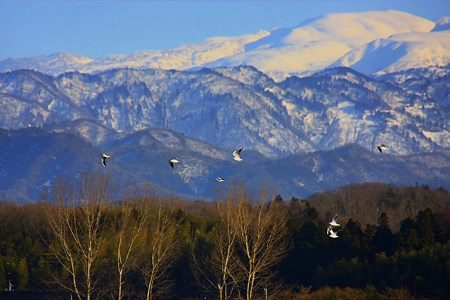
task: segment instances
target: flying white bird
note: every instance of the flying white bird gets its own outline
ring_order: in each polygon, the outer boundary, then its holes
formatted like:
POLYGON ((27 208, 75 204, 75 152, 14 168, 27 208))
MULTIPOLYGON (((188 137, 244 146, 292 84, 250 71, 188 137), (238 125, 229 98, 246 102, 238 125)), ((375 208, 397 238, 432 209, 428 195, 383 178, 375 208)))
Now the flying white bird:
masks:
POLYGON ((327 229, 326 234, 329 235, 330 234, 330 230, 334 227, 330 226, 328 226, 327 229))
POLYGON ((176 164, 180 162, 180 161, 177 157, 173 157, 173 158, 169 160, 169 163, 173 170, 174 167, 174 164, 176 164))
POLYGON ((244 149, 242 148, 233 152, 233 160, 238 161, 242 161, 241 157, 240 156, 240 152, 244 149))
POLYGON ((217 177, 215 180, 215 181, 221 183, 219 182, 224 182, 224 179, 220 178, 222 177, 217 177))
POLYGON ((331 225, 330 227, 328 227, 327 231, 327 235, 332 238, 338 238, 339 236, 338 237, 337 232, 333 231, 333 229, 331 225))
POLYGON ((333 227, 337 227, 341 225, 337 223, 337 216, 338 218, 337 214, 334 218, 333 217, 330 223, 329 221, 329 225, 333 227))
POLYGON ((107 158, 111 158, 111 156, 106 153, 102 153, 101 156, 102 165, 105 167, 106 167, 106 160, 107 158))
POLYGON ((382 151, 389 149, 383 144, 377 147, 381 154, 382 153, 384 152, 382 151))

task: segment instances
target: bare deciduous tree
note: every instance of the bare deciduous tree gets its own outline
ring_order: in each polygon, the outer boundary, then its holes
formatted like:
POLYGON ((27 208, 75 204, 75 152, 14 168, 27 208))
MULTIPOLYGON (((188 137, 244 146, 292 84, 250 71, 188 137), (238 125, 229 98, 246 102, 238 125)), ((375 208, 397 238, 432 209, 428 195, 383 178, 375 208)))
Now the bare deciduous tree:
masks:
POLYGON ((131 268, 134 260, 137 255, 138 246, 139 242, 138 238, 142 238, 142 232, 147 220, 149 214, 148 203, 145 197, 136 198, 132 191, 135 189, 130 189, 126 191, 131 194, 126 194, 123 200, 118 206, 119 213, 118 214, 114 221, 115 226, 118 230, 117 237, 116 251, 118 279, 118 285, 117 298, 120 300, 124 297, 124 277, 131 268))
POLYGON ((237 216, 238 242, 242 253, 237 258, 238 263, 245 275, 244 281, 245 285, 246 299, 249 300, 254 298, 255 291, 259 288, 263 289, 263 285, 268 284, 270 278, 274 275, 271 268, 275 266, 284 256, 286 247, 285 238, 287 233, 287 229, 285 225, 285 211, 282 203, 268 202, 266 189, 262 189, 261 192, 259 202, 252 205, 250 198, 242 194, 239 200, 237 216))
POLYGON ((81 177, 81 184, 78 189, 75 184, 61 181, 56 184, 52 192, 52 199, 45 198, 47 218, 54 239, 49 247, 58 264, 62 267, 64 273, 68 274, 70 281, 68 282, 55 273, 53 277, 61 286, 75 294, 77 298, 90 300, 96 287, 94 277, 95 263, 99 256, 101 246, 103 242, 103 236, 104 230, 102 220, 106 207, 110 182, 109 178, 98 174, 94 176, 86 174, 81 177))
POLYGON ((215 229, 214 239, 216 248, 213 258, 214 265, 218 267, 219 275, 217 283, 217 287, 219 294, 219 299, 228 299, 232 296, 237 283, 237 272, 235 262, 235 245, 237 237, 237 223, 236 216, 238 205, 236 199, 239 199, 240 194, 244 192, 242 186, 237 189, 228 192, 224 201, 218 200, 216 204, 219 217, 219 221, 215 229))
POLYGON ((285 211, 283 203, 268 202, 266 189, 261 191, 261 197, 257 203, 253 203, 252 199, 247 193, 244 187, 238 185, 228 190, 225 200, 216 200, 217 214, 217 220, 213 229, 210 245, 210 251, 206 250, 200 253, 193 251, 193 260, 203 279, 216 289, 219 299, 229 299, 236 296, 240 298, 243 293, 246 299, 253 299, 256 290, 269 282, 273 275, 273 267, 281 260, 285 253, 285 238, 287 233, 285 211))
POLYGON ((177 206, 175 200, 170 200, 164 201, 160 198, 156 199, 150 199, 151 202, 148 226, 146 233, 146 248, 144 251, 144 261, 141 263, 140 268, 147 286, 147 292, 146 299, 151 300, 157 295, 163 292, 164 288, 167 288, 168 280, 164 280, 174 261, 174 257, 176 253, 177 235, 176 235, 180 225, 180 220, 177 216, 177 206))
POLYGON ((193 242, 191 251, 192 257, 195 267, 200 274, 202 280, 199 281, 205 280, 210 287, 204 287, 208 289, 212 288, 216 291, 220 300, 225 299, 230 299, 237 290, 237 274, 238 272, 235 257, 237 233, 237 210, 240 196, 244 191, 243 186, 235 188, 231 187, 226 194, 224 199, 217 198, 215 202, 217 218, 210 236, 211 246, 202 253, 202 249, 195 249, 195 245, 193 242))

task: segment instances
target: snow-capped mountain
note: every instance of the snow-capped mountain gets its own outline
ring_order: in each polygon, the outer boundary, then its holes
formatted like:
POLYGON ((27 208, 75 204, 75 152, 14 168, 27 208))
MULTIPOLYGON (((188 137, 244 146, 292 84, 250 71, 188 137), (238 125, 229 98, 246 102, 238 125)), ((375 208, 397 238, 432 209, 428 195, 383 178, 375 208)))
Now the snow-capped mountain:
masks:
POLYGON ((25 69, 37 70, 47 74, 52 74, 52 75, 79 70, 83 66, 93 62, 95 60, 84 56, 62 51, 58 53, 53 54, 22 58, 10 58, 0 61, 0 71, 7 71, 25 69))
POLYGON ((87 64, 80 65, 78 71, 88 73, 97 72, 114 68, 152 68, 169 70, 172 69, 183 70, 204 65, 208 63, 224 57, 231 56, 245 51, 245 45, 267 36, 269 32, 263 30, 255 34, 251 34, 237 37, 216 37, 210 38, 200 43, 192 45, 183 45, 176 48, 165 50, 150 50, 137 52, 129 55, 112 55, 98 59, 87 64))
MULTIPOLYGON (((287 120, 286 109, 278 99, 260 89, 245 85, 212 70, 189 72, 154 70, 134 70, 126 69, 108 71, 94 75, 85 75, 77 73, 68 73, 54 77, 26 70, 0 74, 0 102, 4 102, 3 109, 4 116, 0 121, 0 126, 4 128, 19 128, 29 126, 36 126, 79 119, 91 119, 115 131, 127 133, 153 127, 164 127, 224 148, 248 147, 269 155, 289 154, 300 151, 312 151, 314 147, 300 128, 293 127, 287 120)), ((254 69, 258 76, 272 82, 268 77, 254 69)))
POLYGON ((251 43, 268 35, 268 31, 262 30, 254 34, 250 34, 236 37, 213 37, 197 44, 189 45, 182 45, 176 48, 164 50, 145 50, 130 54, 124 54, 110 55, 96 59, 86 57, 65 52, 62 52, 50 55, 42 55, 33 57, 13 59, 7 59, 0 62, 0 71, 7 71, 25 69, 30 69, 53 75, 58 75, 65 72, 76 71, 87 73, 93 73, 115 68, 151 68, 168 70, 173 69, 183 70, 204 65, 218 59, 236 54, 245 51, 245 45, 251 43))
POLYGON ((373 78, 343 67, 326 70, 304 78, 292 77, 279 83, 251 66, 228 68, 204 69, 197 71, 179 71, 118 69, 95 74, 66 73, 56 77, 28 70, 0 74, 0 127, 10 129, 39 126, 61 131, 65 128, 57 124, 69 124, 65 132, 75 132, 96 146, 118 136, 154 127, 166 128, 219 147, 231 150, 240 147, 257 151, 267 156, 276 157, 319 150, 329 150, 350 143, 355 143, 372 150, 382 143, 391 145, 390 153, 405 154, 450 149, 449 114, 449 67, 413 70, 388 77, 373 78))
POLYGON ((246 46, 247 51, 209 64, 207 66, 221 66, 252 65, 266 73, 279 78, 276 74, 308 74, 326 68, 335 61, 345 54, 366 44, 376 39, 385 38, 391 35, 406 32, 427 32, 434 28, 434 22, 396 11, 388 11, 386 12, 375 12, 353 13, 331 14, 307 21, 294 28, 288 29, 283 28, 272 31, 270 35, 246 46))
POLYGON ((434 65, 442 65, 448 58, 448 42, 442 41, 449 38, 444 32, 448 27, 448 18, 441 18, 435 22, 398 11, 375 11, 370 12, 330 14, 307 20, 292 28, 279 28, 237 37, 214 37, 197 44, 185 45, 176 48, 163 50, 146 50, 130 54, 112 55, 95 59, 63 53, 20 59, 8 59, 0 62, 0 71, 16 70, 25 68, 37 70, 46 74, 57 75, 67 71, 75 70, 86 73, 93 73, 115 68, 151 68, 184 70, 201 67, 216 67, 246 65, 251 65, 280 81, 291 75, 305 76, 332 66, 337 61, 342 61, 342 65, 364 58, 364 65, 374 66, 361 68, 361 72, 379 70, 378 64, 382 65, 384 71, 395 72, 412 67, 426 67, 434 65), (396 60, 386 59, 394 56, 396 60), (421 42, 421 37, 427 41, 421 42), (431 30, 437 34, 430 34, 431 30))
POLYGON ((379 74, 392 73, 400 70, 404 70, 426 66, 445 66, 450 64, 450 29, 446 31, 411 33, 393 35, 385 39, 378 39, 358 49, 349 52, 339 59, 332 67, 339 66, 346 66, 365 74, 379 74))

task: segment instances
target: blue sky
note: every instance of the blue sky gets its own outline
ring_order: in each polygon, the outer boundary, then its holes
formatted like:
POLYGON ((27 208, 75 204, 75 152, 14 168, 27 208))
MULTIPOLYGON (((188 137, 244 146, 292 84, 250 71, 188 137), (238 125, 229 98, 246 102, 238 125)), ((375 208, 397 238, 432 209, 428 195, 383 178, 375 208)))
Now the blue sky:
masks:
POLYGON ((262 29, 269 30, 276 27, 293 27, 304 20, 326 13, 395 9, 426 18, 433 19, 450 15, 450 0, 304 0, 300 1, 288 0, 257 0, 247 1, 229 0, 225 1, 217 0, 178 1, 134 0, 125 1, 91 0, 55 0, 51 1, 35 0, 0 0, 0 60, 10 57, 21 57, 55 53, 61 51, 65 51, 90 57, 96 58, 110 54, 127 54, 142 50, 171 48, 184 44, 199 42, 209 37, 218 36, 236 36, 256 32, 262 29))

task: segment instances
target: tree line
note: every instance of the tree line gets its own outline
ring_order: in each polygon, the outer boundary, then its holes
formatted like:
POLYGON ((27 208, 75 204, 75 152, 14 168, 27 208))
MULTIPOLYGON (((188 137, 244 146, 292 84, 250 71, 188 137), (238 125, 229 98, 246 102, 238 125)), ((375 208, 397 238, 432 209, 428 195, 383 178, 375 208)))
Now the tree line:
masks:
POLYGON ((284 200, 263 187, 258 194, 251 194, 242 184, 218 185, 214 202, 188 201, 172 195, 159 194, 147 187, 128 186, 118 197, 106 175, 86 174, 77 182, 60 180, 40 202, 27 204, 0 201, 0 290, 6 290, 10 281, 16 291, 54 291, 70 293, 76 299, 312 299, 322 296, 332 298, 341 295, 355 299, 391 298, 404 299, 412 296, 444 299, 450 297, 450 194, 442 188, 432 189, 427 186, 401 187, 379 184, 356 184, 301 200, 295 198, 284 200), (325 234, 328 223, 337 212, 341 225, 338 239, 331 239, 325 234))

